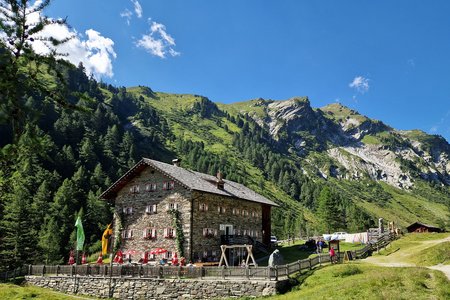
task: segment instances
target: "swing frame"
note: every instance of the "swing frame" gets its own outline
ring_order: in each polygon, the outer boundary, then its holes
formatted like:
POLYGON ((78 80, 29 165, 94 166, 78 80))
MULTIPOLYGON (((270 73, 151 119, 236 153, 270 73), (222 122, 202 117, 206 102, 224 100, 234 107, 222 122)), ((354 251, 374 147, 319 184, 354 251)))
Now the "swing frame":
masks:
POLYGON ((253 255, 252 248, 254 247, 251 245, 243 244, 240 245, 222 245, 220 246, 221 250, 221 257, 219 263, 219 267, 223 265, 224 262, 226 267, 230 267, 226 256, 226 250, 229 249, 238 249, 239 251, 243 250, 247 250, 247 256, 245 261, 248 268, 250 258, 254 266, 258 266, 253 255))

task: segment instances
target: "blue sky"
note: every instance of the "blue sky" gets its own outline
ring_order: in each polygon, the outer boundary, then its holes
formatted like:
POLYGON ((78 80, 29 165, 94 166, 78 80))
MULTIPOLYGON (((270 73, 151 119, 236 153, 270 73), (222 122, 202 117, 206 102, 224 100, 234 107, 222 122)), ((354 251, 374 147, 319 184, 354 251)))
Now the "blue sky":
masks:
POLYGON ((212 101, 228 103, 258 98, 281 100, 296 96, 308 96, 314 108, 338 101, 372 118, 381 120, 397 129, 418 129, 450 139, 450 1, 367 1, 314 1, 172 0, 55 0, 45 14, 54 17, 67 17, 72 31, 76 31, 78 47, 83 50, 70 55, 79 56, 86 52, 89 60, 77 59, 87 64, 87 69, 103 80, 119 86, 146 85, 157 91, 206 95, 212 101))

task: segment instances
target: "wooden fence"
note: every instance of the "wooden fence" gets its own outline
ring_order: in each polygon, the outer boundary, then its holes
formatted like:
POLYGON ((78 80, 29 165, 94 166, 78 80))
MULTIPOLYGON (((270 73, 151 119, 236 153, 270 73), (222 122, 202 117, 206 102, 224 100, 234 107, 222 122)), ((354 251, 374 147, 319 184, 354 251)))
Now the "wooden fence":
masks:
MULTIPOLYGON (((267 280, 275 280, 284 279, 293 274, 311 269, 318 265, 331 262, 328 254, 320 254, 314 257, 297 261, 292 263, 271 267, 251 267, 247 268, 237 267, 196 267, 133 265, 77 265, 27 265, 11 271, 0 273, 0 280, 6 281, 7 280, 27 275, 42 276, 81 276, 104 277, 125 277, 148 278, 186 278, 209 279, 226 279, 241 278, 267 280)), ((387 246, 394 237, 391 235, 387 234, 379 237, 376 243, 368 244, 363 248, 355 251, 351 251, 351 256, 358 259, 367 257, 374 251, 376 251, 387 246)), ((345 252, 339 252, 337 255, 339 261, 342 262, 345 256, 345 252)))

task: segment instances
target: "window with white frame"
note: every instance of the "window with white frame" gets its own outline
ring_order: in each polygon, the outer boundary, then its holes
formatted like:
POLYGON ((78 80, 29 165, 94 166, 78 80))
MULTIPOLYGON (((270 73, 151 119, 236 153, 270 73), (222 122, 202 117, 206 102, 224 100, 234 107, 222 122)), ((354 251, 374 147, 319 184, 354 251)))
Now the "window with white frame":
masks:
POLYGON ((152 205, 147 205, 145 211, 148 214, 152 214, 157 213, 157 205, 155 204, 150 204, 152 205))
POLYGON ((178 203, 169 203, 166 205, 166 209, 167 211, 172 210, 178 210, 178 203))
POLYGON ((207 204, 203 202, 202 202, 200 203, 199 204, 199 211, 208 211, 208 204, 207 204))
POLYGON ((251 216, 254 218, 258 217, 257 216, 256 210, 255 212, 254 209, 251 213, 251 216))
POLYGON ((122 210, 125 215, 129 215, 133 214, 133 208, 131 207, 123 207, 123 208, 122 210))
POLYGON ((128 228, 128 227, 122 230, 122 239, 132 239, 133 237, 133 230, 128 228))
POLYGON ((143 237, 146 239, 156 239, 157 237, 157 232, 156 228, 147 228, 145 229, 144 229, 143 233, 143 237))
POLYGON ((155 183, 150 183, 146 184, 146 191, 151 192, 153 192, 157 190, 157 184, 155 183))
POLYGON ((165 254, 165 258, 168 259, 172 259, 173 255, 173 252, 169 251, 168 250, 165 254))
POLYGON ((241 212, 241 215, 244 216, 248 216, 249 215, 248 210, 243 209, 241 212))
POLYGON ((164 231, 164 238, 174 238, 175 236, 175 230, 172 228, 165 228, 164 231))
POLYGON ((233 208, 232 213, 234 215, 239 215, 240 214, 240 210, 237 208, 233 208))
POLYGON ((139 185, 134 185, 130 187, 130 193, 134 194, 139 193, 140 187, 139 189, 139 185))
POLYGON ((218 213, 221 214, 225 213, 226 212, 226 208, 223 206, 218 206, 218 213))

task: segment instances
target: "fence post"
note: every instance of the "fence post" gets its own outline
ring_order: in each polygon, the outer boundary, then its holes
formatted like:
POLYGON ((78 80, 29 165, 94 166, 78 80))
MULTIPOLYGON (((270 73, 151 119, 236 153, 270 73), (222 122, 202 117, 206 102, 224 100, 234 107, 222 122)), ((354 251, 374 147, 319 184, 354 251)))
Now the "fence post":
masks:
POLYGON ((245 273, 248 280, 250 276, 250 268, 249 270, 248 265, 245 269, 245 273))
POLYGON ((225 279, 225 266, 222 266, 221 270, 222 268, 222 278, 225 279))
POLYGON ((28 270, 28 275, 32 275, 32 265, 29 265, 28 270))
POLYGON ((299 259, 297 262, 299 266, 299 272, 301 275, 301 262, 299 259))
POLYGON ((278 281, 278 267, 276 264, 275 269, 275 280, 278 281))
POLYGON ((57 265, 56 270, 56 276, 58 276, 59 275, 60 267, 61 266, 57 265))
POLYGON ((307 259, 309 260, 309 269, 311 270, 312 269, 312 265, 311 258, 307 259))
POLYGON ((47 266, 43 265, 42 272, 42 276, 44 276, 45 275, 45 271, 46 267, 47 266))

